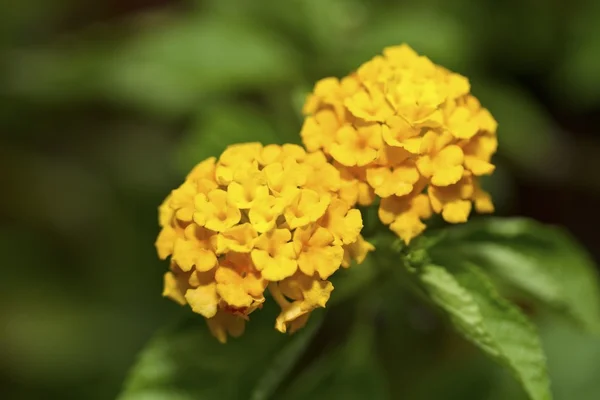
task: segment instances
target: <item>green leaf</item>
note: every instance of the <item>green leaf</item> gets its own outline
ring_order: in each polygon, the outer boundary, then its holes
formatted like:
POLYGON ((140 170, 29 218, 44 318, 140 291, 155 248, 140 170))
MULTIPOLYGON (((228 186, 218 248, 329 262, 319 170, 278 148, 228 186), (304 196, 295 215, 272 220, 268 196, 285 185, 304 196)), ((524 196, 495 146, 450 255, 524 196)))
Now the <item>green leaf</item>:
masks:
POLYGON ((500 296, 485 275, 478 268, 466 263, 453 274, 443 267, 435 265, 422 266, 418 272, 420 280, 434 303, 447 313, 458 332, 475 344, 495 360, 509 369, 532 400, 546 400, 551 399, 545 359, 537 333, 525 316, 514 306, 500 296))
POLYGON ((565 313, 573 318, 584 327, 593 331, 600 330, 600 289, 595 265, 585 250, 567 233, 559 228, 545 225, 523 218, 482 218, 461 226, 456 226, 446 230, 446 238, 430 251, 435 263, 448 259, 465 258, 475 262, 503 281, 550 306, 555 310, 565 313))
MULTIPOLYGON (((582 400, 596 400, 600 398, 600 382, 597 377, 600 369, 600 338, 596 335, 591 335, 548 315, 542 315, 539 319, 539 330, 548 361, 548 368, 552 384, 552 390, 556 399, 565 400, 573 399, 582 400)), ((488 381, 493 382, 494 386, 493 397, 485 397, 489 400, 520 400, 524 399, 515 383, 503 375, 496 374, 496 377, 488 377, 488 381)))
POLYGON ((274 314, 269 306, 252 315, 251 321, 247 324, 246 331, 240 338, 230 338, 226 344, 220 344, 210 334, 201 316, 157 335, 142 352, 138 361, 132 370, 119 399, 123 400, 148 399, 180 400, 195 399, 265 399, 276 389, 309 344, 320 323, 320 319, 313 316, 308 326, 291 337, 278 332, 273 328, 274 314))
POLYGON ((355 33, 346 57, 349 67, 353 69, 380 53, 384 47, 406 43, 413 47, 416 51, 430 58, 435 62, 453 69, 461 70, 468 66, 472 56, 469 51, 472 47, 469 34, 460 20, 430 7, 412 7, 383 7, 376 11, 376 14, 371 16, 371 24, 366 24, 368 28, 355 33))
POLYGON ((600 103, 600 75, 597 71, 600 60, 600 37, 597 33, 597 23, 600 17, 600 3, 593 1, 587 1, 579 7, 575 8, 568 19, 565 33, 563 54, 554 65, 556 69, 548 78, 548 84, 554 91, 555 98, 565 107, 581 110, 590 111, 600 103))
POLYGON ((288 400, 302 400, 306 399, 317 400, 339 399, 352 400, 361 400, 365 399, 380 400, 390 399, 382 369, 375 355, 374 346, 374 333, 372 324, 368 324, 363 320, 357 322, 347 342, 342 346, 333 349, 327 352, 307 367, 290 385, 280 398, 288 400))
POLYGON ((284 379, 290 372, 311 342, 321 325, 322 319, 322 313, 312 319, 319 319, 314 321, 298 333, 296 337, 287 344, 273 359, 269 366, 252 391, 250 398, 252 400, 264 400, 269 399, 279 386, 284 379))
POLYGON ((236 23, 231 20, 215 18, 201 18, 195 17, 181 18, 161 27, 144 31, 126 45, 117 53, 110 76, 117 97, 131 103, 143 105, 153 110, 162 111, 167 107, 174 111, 191 109, 198 100, 224 92, 239 91, 253 87, 263 87, 286 81, 295 74, 294 54, 270 32, 248 23, 236 23))
POLYGON ((342 303, 360 293, 369 285, 375 281, 379 275, 380 271, 376 262, 374 254, 369 254, 362 264, 357 264, 353 261, 350 268, 340 268, 330 279, 336 289, 332 293, 329 304, 334 305, 342 303))
POLYGON ((548 365, 553 384, 553 390, 557 399, 595 400, 600 398, 600 382, 597 377, 600 369, 600 338, 574 329, 570 326, 566 325, 555 319, 545 319, 540 326, 541 336, 548 354, 548 365))
POLYGON ((7 81, 11 93, 28 99, 66 102, 101 99, 121 104, 155 115, 172 117, 198 109, 202 101, 213 102, 214 98, 226 94, 271 87, 294 81, 298 73, 296 53, 273 33, 256 24, 208 15, 163 15, 155 15, 148 28, 135 27, 134 34, 116 43, 112 38, 118 27, 111 27, 58 46, 29 50, 12 57, 8 66, 9 75, 7 81))

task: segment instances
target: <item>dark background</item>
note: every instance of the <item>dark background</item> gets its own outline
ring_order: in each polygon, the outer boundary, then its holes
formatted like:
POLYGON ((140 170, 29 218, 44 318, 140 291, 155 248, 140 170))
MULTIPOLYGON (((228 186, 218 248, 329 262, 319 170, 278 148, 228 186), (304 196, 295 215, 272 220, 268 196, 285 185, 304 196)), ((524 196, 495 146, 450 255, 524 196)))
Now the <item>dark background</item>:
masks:
MULTIPOLYGON (((0 246, 2 270, 0 281, 0 386, 9 398, 107 399, 116 396, 129 365, 154 330, 182 312, 160 296, 164 263, 157 259, 153 246, 157 231, 157 206, 194 163, 221 150, 229 143, 242 141, 297 142, 301 123, 300 106, 315 80, 326 76, 342 76, 390 45, 406 42, 432 60, 471 78, 472 90, 499 121, 500 150, 496 157, 497 173, 486 184, 493 193, 500 215, 522 215, 565 226, 599 259, 600 141, 600 2, 589 0, 424 1, 310 0, 198 0, 194 1, 128 0, 93 1, 89 0, 5 0, 0 17, 0 246)), ((578 355, 600 354, 597 340, 569 352, 573 337, 553 330, 549 335, 560 355, 550 359, 572 367, 558 378, 557 398, 582 399, 592 395, 594 364, 583 363, 577 373, 578 355)))

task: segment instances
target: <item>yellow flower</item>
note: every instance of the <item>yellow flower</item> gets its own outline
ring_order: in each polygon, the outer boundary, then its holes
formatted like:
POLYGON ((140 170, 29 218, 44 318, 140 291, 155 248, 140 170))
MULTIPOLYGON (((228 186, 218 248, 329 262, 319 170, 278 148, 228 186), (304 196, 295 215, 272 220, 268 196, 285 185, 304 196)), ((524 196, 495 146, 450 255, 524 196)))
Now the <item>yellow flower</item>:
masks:
POLYGON ((170 203, 172 197, 170 194, 163 202, 159 207, 159 225, 161 228, 169 225, 172 221, 175 213, 173 209, 171 208, 170 203))
POLYGON ((222 254, 231 252, 248 253, 251 251, 257 238, 257 232, 253 226, 249 223, 245 223, 233 227, 214 236, 215 250, 217 254, 222 254))
POLYGON ((334 273, 340 266, 343 259, 344 251, 341 245, 336 245, 334 235, 327 229, 317 225, 313 225, 304 228, 300 228, 295 231, 293 239, 296 254, 298 255, 298 266, 303 273, 311 277, 316 271, 322 279, 326 279, 334 273))
POLYGON ((464 169, 462 165, 464 160, 464 154, 462 148, 456 145, 449 145, 433 155, 427 155, 423 156, 417 161, 417 165, 422 175, 430 179, 432 184, 438 186, 446 186, 451 185, 459 181, 463 174, 464 169))
POLYGON ((448 130, 453 134, 453 136, 459 139, 470 139, 479 131, 479 125, 475 115, 467 107, 458 105, 448 112, 447 123, 448 130))
POLYGON ((368 91, 364 89, 355 93, 350 97, 345 100, 344 104, 351 113, 355 116, 369 122, 382 122, 395 113, 389 104, 383 92, 377 89, 368 91))
POLYGON ((262 304, 265 300, 263 294, 267 282, 261 275, 259 271, 255 268, 249 254, 229 253, 225 258, 223 264, 218 267, 215 272, 216 290, 221 299, 230 306, 238 310, 242 315, 246 315, 262 304))
POLYGON ((163 296, 170 298, 181 305, 185 305, 187 303, 185 297, 185 293, 189 287, 184 275, 177 276, 170 271, 164 274, 163 296))
POLYGON ((269 196, 254 204, 253 207, 249 210, 248 215, 250 222, 256 231, 262 233, 272 230, 277 225, 277 219, 284 211, 286 204, 286 200, 282 198, 278 198, 274 196, 269 196))
POLYGON ((469 79, 437 65, 405 44, 387 48, 343 79, 325 78, 316 84, 313 92, 307 98, 303 111, 306 116, 301 134, 302 140, 309 151, 322 151, 340 172, 341 182, 339 197, 352 207, 356 204, 369 205, 378 197, 382 199, 384 219, 390 215, 385 210, 388 206, 398 211, 384 222, 407 243, 426 228, 423 222, 433 213, 441 214, 447 222, 465 222, 474 203, 477 212, 490 212, 494 209, 488 194, 480 190, 465 191, 462 179, 468 179, 472 188, 477 186, 477 177, 494 172, 492 157, 497 148, 496 121, 470 92, 469 79))
POLYGON ((291 243, 292 235, 288 229, 276 229, 263 234, 256 240, 255 249, 251 252, 252 260, 257 268, 265 278, 271 281, 278 281, 294 274, 297 268, 296 255, 292 241, 291 243))
POLYGON ((178 237, 183 236, 182 228, 175 228, 171 226, 167 225, 162 228, 155 242, 155 246, 157 250, 158 255, 161 260, 164 260, 172 254, 174 249, 174 245, 175 241, 178 237))
POLYGON ((294 199, 287 208, 284 214, 285 219, 290 228, 292 229, 304 226, 319 219, 326 211, 331 200, 329 195, 321 195, 317 192, 309 189, 302 189, 297 194, 294 199))
POLYGON ((228 202, 235 207, 239 209, 250 209, 255 202, 260 202, 261 200, 269 195, 269 189, 266 183, 266 179, 260 171, 256 171, 256 173, 253 173, 244 180, 244 184, 241 184, 235 181, 232 181, 227 188, 228 202))
POLYGON ((214 157, 199 164, 188 176, 187 180, 177 189, 173 191, 169 199, 170 208, 175 211, 176 218, 182 221, 189 222, 192 220, 195 209, 194 204, 194 198, 196 194, 201 193, 206 194, 210 191, 217 188, 217 184, 206 177, 214 170, 214 157))
POLYGON ((323 218, 319 222, 319 224, 327 229, 333 236, 335 244, 349 244, 355 242, 357 239, 363 226, 362 217, 359 210, 350 208, 346 202, 340 199, 334 199, 323 218))
POLYGON ((476 176, 491 174, 496 167, 491 163, 491 159, 497 148, 497 138, 493 135, 486 132, 477 135, 471 140, 463 144, 463 151, 465 155, 465 159, 464 166, 476 176))
POLYGON ((308 117, 300 133, 307 150, 312 151, 316 151, 322 148, 328 148, 335 142, 335 134, 340 127, 340 123, 334 110, 330 109, 325 109, 317 112, 314 116, 308 117))
POLYGON ((276 320, 275 328, 284 334, 290 326, 292 332, 305 324, 308 320, 308 316, 316 307, 325 307, 328 300, 333 289, 333 285, 327 281, 299 273, 277 284, 272 282, 269 286, 270 292, 275 300, 280 306, 282 310, 276 320), (293 300, 291 303, 286 298, 293 300))
POLYGON ((384 167, 373 168, 367 170, 367 181, 374 190, 376 195, 380 197, 385 198, 393 195, 398 196, 403 196, 412 192, 415 184, 419 181, 420 176, 416 166, 411 160, 402 165, 390 168, 384 167))
POLYGON ((354 260, 357 264, 361 264, 365 260, 368 253, 375 250, 375 248, 372 244, 368 242, 360 235, 359 235, 356 241, 348 245, 344 246, 344 255, 343 260, 341 266, 347 268, 351 265, 351 261, 354 260))
POLYGON ((214 271, 204 272, 193 271, 190 276, 189 280, 190 288, 185 291, 185 299, 193 311, 207 318, 212 318, 217 313, 219 300, 214 279, 214 271))
POLYGON ((201 162, 194 167, 186 177, 186 181, 194 181, 205 180, 212 181, 215 171, 216 157, 211 157, 201 162))
POLYGON ((218 341, 224 344, 227 340, 227 335, 234 337, 238 337, 242 335, 245 329, 245 321, 242 317, 223 311, 219 310, 214 317, 207 319, 207 324, 212 335, 217 338, 218 341))
POLYGON ((421 129, 417 126, 414 126, 408 122, 405 118, 396 115, 390 117, 386 120, 386 124, 382 126, 382 138, 386 144, 392 147, 399 147, 404 149, 411 153, 416 154, 420 152, 422 140, 420 136, 421 129))
POLYGON ((375 194, 373 189, 366 181, 366 173, 367 169, 364 167, 347 167, 335 162, 333 164, 340 172, 340 176, 341 180, 339 192, 339 197, 347 203, 351 207, 358 203, 360 205, 367 206, 373 203, 375 199, 375 194))
POLYGON ((229 202, 227 192, 221 189, 216 189, 211 191, 206 195, 200 192, 195 198, 195 212, 193 218, 195 223, 208 229, 219 232, 229 229, 238 223, 241 218, 241 214, 240 210, 229 202))
POLYGON ((188 222, 192 220, 193 214, 195 210, 194 207, 194 196, 197 194, 196 183, 191 181, 186 181, 177 189, 172 192, 170 197, 169 204, 175 212, 175 215, 179 220, 188 222))
POLYGON ((382 144, 381 129, 381 124, 373 123, 355 127, 350 125, 346 125, 339 129, 336 134, 336 140, 331 146, 331 154, 336 161, 343 165, 348 167, 357 166, 364 166, 374 161, 377 157, 382 144))
POLYGON ((199 271, 207 271, 213 268, 217 264, 217 259, 211 242, 211 238, 215 233, 204 228, 194 224, 190 224, 185 229, 184 234, 184 238, 177 238, 174 243, 174 247, 172 259, 179 267, 183 271, 190 271, 194 268, 199 271))
POLYGON ((290 160, 284 164, 278 162, 264 166, 263 171, 267 180, 268 187, 272 194, 285 199, 288 200, 294 197, 298 191, 298 187, 303 185, 306 178, 301 168, 299 168, 295 160, 290 160))
POLYGON ((313 93, 308 97, 303 109, 304 114, 314 114, 317 109, 332 109, 338 118, 344 118, 345 110, 343 103, 344 99, 356 93, 360 88, 360 82, 353 76, 349 76, 342 79, 341 81, 336 78, 326 78, 321 80, 316 83, 313 93))
MULTIPOLYGON (((213 158, 202 162, 189 173, 184 183, 170 194, 159 208, 159 224, 162 228, 155 243, 159 257, 165 259, 171 256, 170 271, 165 275, 163 295, 205 317, 211 332, 221 342, 225 342, 228 336, 238 336, 243 333, 245 321, 265 303, 264 290, 269 285, 283 289, 282 296, 292 300, 278 301, 283 310, 276 323, 279 330, 292 332, 302 327, 315 307, 324 307, 333 286, 326 279, 342 266, 348 267, 353 259, 360 263, 373 248, 360 235, 363 220, 359 211, 353 208, 355 203, 373 202, 373 190, 358 178, 365 175, 366 171, 341 172, 323 152, 307 153, 302 147, 290 144, 281 146, 248 143, 231 146, 217 159, 213 158)), ((342 96, 358 89, 346 80, 344 84, 337 81, 323 82, 316 104, 326 104, 334 110, 340 110, 342 96)))
POLYGON ((261 143, 243 143, 229 146, 220 157, 215 168, 215 181, 220 185, 227 185, 233 181, 235 172, 243 172, 253 168, 257 157, 262 148, 261 143))
POLYGON ((471 199, 472 199, 475 191, 473 181, 471 176, 465 175, 458 183, 444 187, 429 186, 428 193, 432 208, 437 213, 441 213, 445 221, 452 223, 457 223, 466 222, 471 211, 472 207, 471 199))
POLYGON ((480 187, 478 183, 474 183, 474 192, 473 196, 474 200, 475 208, 478 213, 490 213, 494 212, 494 206, 490 194, 485 191, 480 187))
POLYGON ((379 211, 379 218, 384 224, 389 225, 391 230, 407 243, 420 234, 426 227, 422 220, 431 217, 431 208, 426 195, 422 194, 415 194, 417 195, 398 197, 393 196, 381 200, 379 211))
MULTIPOLYGON (((341 184, 341 180, 340 171, 333 166, 332 164, 328 163, 324 156, 317 159, 311 158, 307 158, 307 163, 311 163, 306 179, 305 187, 314 191, 326 197, 330 193, 339 191, 341 184)), ((312 153, 314 154, 318 154, 322 155, 322 153, 312 153)))

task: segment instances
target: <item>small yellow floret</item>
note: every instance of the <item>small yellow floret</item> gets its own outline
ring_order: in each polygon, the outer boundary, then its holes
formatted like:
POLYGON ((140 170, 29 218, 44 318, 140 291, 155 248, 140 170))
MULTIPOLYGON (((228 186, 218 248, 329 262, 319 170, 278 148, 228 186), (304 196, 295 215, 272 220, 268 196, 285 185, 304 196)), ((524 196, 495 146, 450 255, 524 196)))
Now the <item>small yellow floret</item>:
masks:
POLYGON ((493 212, 493 205, 490 196, 479 187, 476 181, 478 176, 491 174, 495 168, 491 159, 497 148, 496 132, 497 124, 491 114, 470 93, 469 79, 435 64, 406 45, 385 48, 383 53, 364 63, 356 71, 343 79, 327 78, 317 82, 313 91, 307 98, 303 111, 306 117, 301 133, 302 140, 309 151, 321 151, 332 160, 342 179, 339 196, 350 204, 370 205, 377 196, 382 198, 383 222, 407 243, 426 228, 423 220, 430 217, 432 212, 439 214, 450 223, 466 222, 473 204, 478 212, 493 212), (390 207, 395 210, 392 219, 386 209, 390 207), (470 186, 472 190, 465 190, 465 185, 470 186))
POLYGON ((283 310, 276 324, 279 330, 292 332, 304 326, 312 309, 325 306, 333 286, 326 280, 342 266, 347 267, 353 259, 360 263, 373 248, 360 237, 362 218, 360 212, 352 207, 358 201, 365 201, 369 191, 360 180, 353 178, 343 179, 340 170, 321 152, 306 153, 302 147, 295 145, 261 145, 256 143, 229 146, 218 159, 212 158, 200 163, 190 172, 182 185, 171 193, 159 208, 159 223, 162 228, 155 243, 160 259, 171 257, 170 271, 165 275, 163 295, 182 305, 189 305, 193 311, 204 316, 213 335, 223 343, 228 337, 243 334, 245 322, 251 313, 261 308, 265 300, 264 291, 268 285, 285 288, 282 295, 293 301, 277 299, 283 310))

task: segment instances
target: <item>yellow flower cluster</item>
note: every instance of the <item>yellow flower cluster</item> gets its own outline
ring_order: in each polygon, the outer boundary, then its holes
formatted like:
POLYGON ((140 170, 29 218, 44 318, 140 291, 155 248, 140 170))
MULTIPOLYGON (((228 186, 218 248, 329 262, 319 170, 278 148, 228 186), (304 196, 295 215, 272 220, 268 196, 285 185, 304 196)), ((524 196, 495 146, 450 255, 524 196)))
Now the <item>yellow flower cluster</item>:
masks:
POLYGON ((171 193, 160 207, 159 222, 162 229, 155 243, 160 259, 170 258, 170 270, 164 277, 164 295, 204 316, 212 333, 220 342, 226 342, 227 335, 236 336, 241 334, 249 314, 262 306, 265 300, 264 293, 267 286, 281 309, 274 326, 281 332, 294 331, 304 325, 313 309, 325 306, 334 287, 327 279, 341 266, 348 267, 353 259, 360 263, 373 247, 360 236, 362 221, 360 212, 353 208, 354 188, 344 184, 340 171, 330 164, 323 152, 306 153, 302 147, 294 145, 262 145, 257 142, 229 146, 218 159, 211 158, 200 163, 191 171, 182 185, 171 193))
POLYGON ((306 118, 300 135, 309 152, 323 151, 340 171, 345 186, 352 186, 360 204, 371 204, 376 196, 380 197, 379 218, 407 243, 425 229, 423 221, 434 213, 441 214, 444 220, 451 223, 466 222, 474 203, 477 212, 493 212, 493 205, 490 196, 480 188, 477 177, 493 173, 494 169, 491 158, 497 147, 496 122, 490 113, 470 93, 470 85, 466 78, 434 64, 427 58, 419 55, 406 45, 386 48, 381 56, 377 56, 363 65, 354 73, 342 79, 328 78, 319 81, 305 103, 304 110, 306 118))

